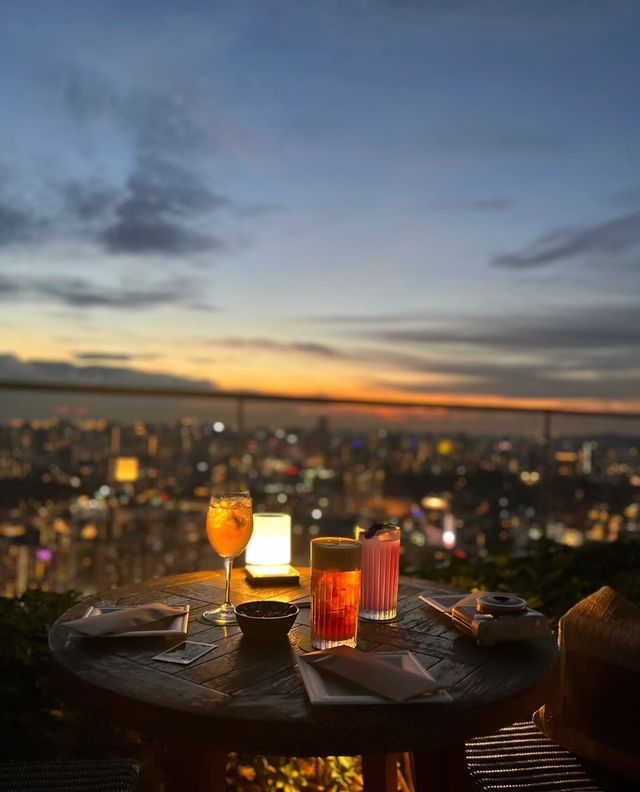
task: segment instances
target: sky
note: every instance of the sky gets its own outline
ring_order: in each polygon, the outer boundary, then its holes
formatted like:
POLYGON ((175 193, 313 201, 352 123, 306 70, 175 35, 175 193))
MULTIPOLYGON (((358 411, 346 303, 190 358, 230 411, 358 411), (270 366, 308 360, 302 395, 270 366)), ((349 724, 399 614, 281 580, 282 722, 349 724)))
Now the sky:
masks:
POLYGON ((640 409, 640 102, 639 4, 633 0, 304 0, 201 1, 25 0, 6 16, 0 40, 0 378, 198 387, 344 397, 640 409))

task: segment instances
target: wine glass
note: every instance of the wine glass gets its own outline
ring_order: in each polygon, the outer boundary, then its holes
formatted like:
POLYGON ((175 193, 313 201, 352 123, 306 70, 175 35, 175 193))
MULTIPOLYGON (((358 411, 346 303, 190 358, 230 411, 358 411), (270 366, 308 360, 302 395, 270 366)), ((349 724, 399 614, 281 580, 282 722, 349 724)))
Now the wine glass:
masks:
POLYGON ((215 624, 226 625, 236 623, 236 617, 230 599, 231 570, 234 558, 244 550, 252 534, 253 526, 252 501, 249 491, 243 491, 211 496, 206 521, 208 539, 212 547, 224 559, 226 582, 224 603, 219 607, 203 613, 203 618, 215 624))

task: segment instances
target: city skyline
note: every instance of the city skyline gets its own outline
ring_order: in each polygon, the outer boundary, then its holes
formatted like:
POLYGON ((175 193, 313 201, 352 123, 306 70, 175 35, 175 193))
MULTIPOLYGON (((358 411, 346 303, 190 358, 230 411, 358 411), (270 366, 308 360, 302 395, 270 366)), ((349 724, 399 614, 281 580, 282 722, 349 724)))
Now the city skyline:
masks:
POLYGON ((0 197, 0 378, 180 386, 348 397, 491 402, 640 409, 637 312, 640 238, 640 114, 628 91, 640 74, 635 36, 640 10, 633 2, 500 3, 424 2, 224 3, 181 3, 31 3, 13 10, 2 34, 0 92, 3 116, 0 197))
POLYGON ((222 563, 208 544, 204 527, 208 500, 214 489, 250 488, 255 512, 285 512, 291 515, 293 564, 307 565, 310 538, 321 535, 352 536, 355 528, 388 518, 401 526, 403 568, 417 570, 430 559, 446 564, 448 551, 459 557, 522 556, 543 537, 573 548, 591 542, 637 541, 638 533, 640 472, 638 436, 589 435, 553 438, 548 445, 539 437, 476 436, 400 429, 384 423, 368 430, 334 429, 326 418, 307 428, 258 427, 241 434, 219 419, 215 421, 135 422, 127 426, 101 419, 22 421, 0 424, 0 595, 15 596, 34 584, 54 590, 94 591, 152 576, 218 567, 222 563))

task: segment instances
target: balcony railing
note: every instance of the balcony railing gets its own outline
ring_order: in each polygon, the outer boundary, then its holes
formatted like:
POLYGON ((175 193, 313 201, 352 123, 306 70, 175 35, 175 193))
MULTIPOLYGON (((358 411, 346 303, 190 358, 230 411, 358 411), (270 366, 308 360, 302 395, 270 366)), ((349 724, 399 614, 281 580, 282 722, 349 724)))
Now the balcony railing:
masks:
POLYGON ((262 393, 247 391, 226 391, 161 387, 138 387, 111 385, 64 383, 43 381, 0 380, 0 391, 26 391, 34 393, 120 397, 171 398, 213 400, 231 400, 236 403, 238 428, 241 434, 244 428, 245 406, 249 403, 290 403, 331 406, 417 410, 443 410, 455 412, 473 412, 536 415, 541 417, 542 437, 550 441, 554 418, 562 417, 616 420, 640 420, 640 412, 620 410, 600 410, 557 407, 549 408, 498 403, 488 404, 483 401, 452 401, 433 399, 415 401, 294 395, 282 393, 262 393))

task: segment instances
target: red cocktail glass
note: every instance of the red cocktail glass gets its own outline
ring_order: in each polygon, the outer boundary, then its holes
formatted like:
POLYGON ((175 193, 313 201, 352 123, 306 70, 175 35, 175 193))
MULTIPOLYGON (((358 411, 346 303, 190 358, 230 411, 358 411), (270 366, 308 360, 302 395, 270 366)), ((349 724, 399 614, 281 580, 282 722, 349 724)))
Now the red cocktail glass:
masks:
POLYGON ((341 645, 356 646, 357 634, 361 577, 361 544, 353 539, 328 537, 315 539, 311 543, 311 643, 315 648, 325 649, 341 645))

